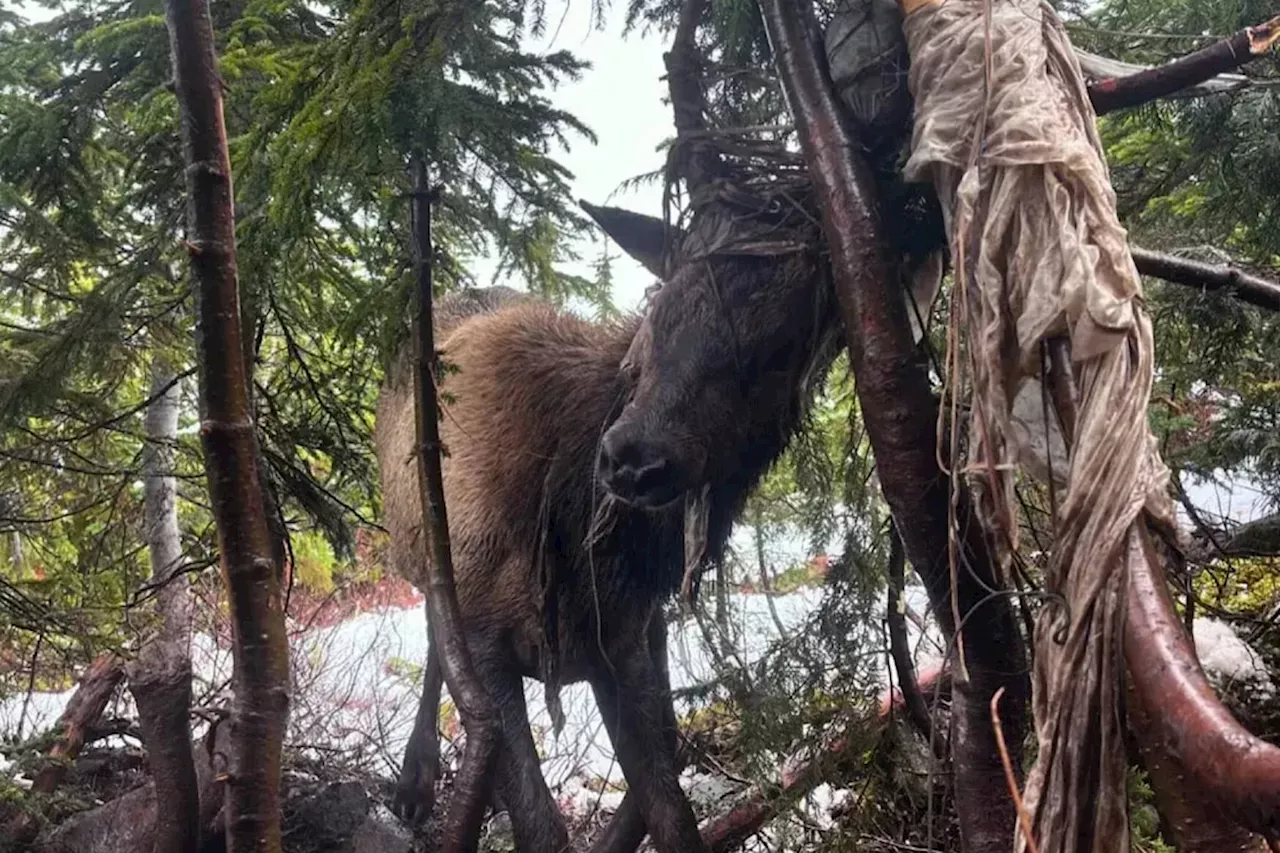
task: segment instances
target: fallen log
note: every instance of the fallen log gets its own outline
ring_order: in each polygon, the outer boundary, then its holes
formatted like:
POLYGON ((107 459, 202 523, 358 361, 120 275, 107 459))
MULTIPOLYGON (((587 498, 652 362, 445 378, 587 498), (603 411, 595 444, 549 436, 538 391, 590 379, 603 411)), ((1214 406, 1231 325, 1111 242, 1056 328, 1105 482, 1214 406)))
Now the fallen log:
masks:
POLYGON ((59 733, 55 742, 47 754, 48 762, 36 775, 31 789, 33 793, 48 794, 56 790, 64 778, 70 763, 80 752, 86 742, 88 734, 101 717, 124 677, 123 660, 108 652, 96 658, 83 674, 78 687, 68 703, 56 726, 59 733))
MULTIPOLYGON (((821 784, 836 782, 840 779, 842 762, 854 742, 850 733, 837 730, 829 734, 820 747, 812 752, 794 754, 784 762, 778 783, 756 785, 741 796, 724 812, 704 822, 700 833, 713 853, 726 853, 739 847, 786 808, 821 784)), ((877 710, 877 722, 886 726, 895 715, 905 710, 905 701, 900 690, 895 688, 882 694, 877 710)), ((925 672, 918 682, 919 689, 927 694, 949 686, 949 673, 939 667, 925 672)))
MULTIPOLYGON (((46 757, 46 763, 37 773, 30 789, 32 794, 52 794, 64 779, 72 762, 83 748, 124 677, 124 661, 111 652, 96 658, 81 677, 79 686, 68 702, 55 727, 56 738, 46 757)), ((34 839, 39 830, 39 821, 34 812, 25 809, 12 817, 0 831, 0 838, 20 849, 34 839)))

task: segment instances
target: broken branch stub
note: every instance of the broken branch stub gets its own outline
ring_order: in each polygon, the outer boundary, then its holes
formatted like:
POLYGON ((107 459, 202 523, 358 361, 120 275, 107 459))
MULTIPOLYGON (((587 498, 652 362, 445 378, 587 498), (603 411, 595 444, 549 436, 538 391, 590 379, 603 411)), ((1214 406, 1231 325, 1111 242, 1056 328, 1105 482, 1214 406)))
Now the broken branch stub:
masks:
POLYGON ((456 703, 467 735, 462 765, 457 777, 441 843, 442 853, 467 853, 476 849, 496 763, 498 744, 497 721, 490 698, 476 675, 465 638, 455 584, 442 475, 438 401, 435 383, 438 372, 432 319, 432 273, 431 208, 435 192, 428 187, 425 161, 420 155, 415 157, 413 218, 418 287, 418 315, 415 322, 416 364, 415 388, 419 479, 424 528, 429 539, 430 555, 426 569, 426 590, 433 638, 450 693, 456 703))
POLYGON ((1095 81, 1089 87, 1090 100, 1097 115, 1142 104, 1180 92, 1192 86, 1203 83, 1221 73, 1233 70, 1265 54, 1280 41, 1280 15, 1262 24, 1242 29, 1228 38, 1165 65, 1152 68, 1134 74, 1095 81))

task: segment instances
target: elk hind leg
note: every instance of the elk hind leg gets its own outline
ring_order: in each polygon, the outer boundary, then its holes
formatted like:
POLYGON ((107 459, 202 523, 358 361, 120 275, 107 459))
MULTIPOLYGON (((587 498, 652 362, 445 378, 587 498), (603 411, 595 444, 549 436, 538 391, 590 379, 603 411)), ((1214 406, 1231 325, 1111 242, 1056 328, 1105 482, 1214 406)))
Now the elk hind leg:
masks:
POLYGON ((440 776, 440 747, 438 718, 443 679, 437 648, 428 625, 427 656, 423 688, 413 729, 407 745, 392 804, 393 812, 408 824, 420 824, 428 818, 433 807, 436 781, 440 776))

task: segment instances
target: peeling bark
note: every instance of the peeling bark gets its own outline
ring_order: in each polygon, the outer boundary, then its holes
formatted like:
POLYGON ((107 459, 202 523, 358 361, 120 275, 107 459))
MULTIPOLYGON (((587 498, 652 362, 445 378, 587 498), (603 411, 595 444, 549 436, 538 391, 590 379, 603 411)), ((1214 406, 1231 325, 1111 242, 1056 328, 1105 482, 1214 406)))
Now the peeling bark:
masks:
POLYGON ((232 853, 278 853, 281 844, 279 799, 281 751, 289 705, 288 654, 280 583, 265 506, 244 358, 237 274, 232 178, 223 115, 221 87, 207 0, 165 0, 186 168, 188 253, 196 290, 202 440, 212 513, 216 522, 221 567, 232 620, 235 694, 231 714, 232 763, 227 789, 228 850, 232 853))
POLYGON ((457 706, 467 736, 462 766, 457 776, 441 843, 442 853, 462 853, 475 850, 498 756, 498 720, 491 700, 477 676, 466 643, 455 586, 440 458, 439 409, 434 380, 439 375, 432 320, 432 276, 431 207, 435 193, 428 188, 425 163, 420 157, 415 158, 414 231, 418 286, 418 316, 415 321, 416 361, 415 383, 419 473, 424 526, 428 534, 430 549, 425 584, 434 642, 449 691, 457 706))
POLYGON ((68 766, 79 754, 86 742, 87 734, 102 715, 108 703, 123 680, 124 673, 122 660, 113 654, 102 654, 92 662, 82 677, 78 687, 65 708, 56 726, 59 734, 48 753, 49 763, 39 771, 33 781, 31 792, 45 794, 54 792, 65 777, 68 766))
POLYGON ((875 457, 882 490, 903 535, 906 554, 924 581, 936 614, 949 637, 961 629, 969 681, 956 680, 952 709, 955 792, 966 851, 1004 853, 1012 846, 1014 815, 988 714, 989 701, 999 687, 1006 687, 1005 739, 1017 745, 1023 741, 1029 687, 1023 642, 1006 596, 986 592, 1002 589, 982 527, 972 517, 967 491, 957 494, 958 546, 955 606, 964 621, 958 626, 953 616, 949 554, 948 483, 938 465, 936 428, 938 405, 913 345, 905 306, 885 252, 869 170, 839 118, 816 39, 811 8, 795 0, 762 0, 761 5, 778 70, 800 135, 801 146, 818 194, 861 409, 875 457))
POLYGON ((151 582, 157 589, 155 609, 160 621, 157 635, 145 639, 138 658, 128 669, 129 686, 137 704, 141 730, 157 798, 154 852, 159 853, 187 853, 199 844, 199 791, 192 751, 189 721, 192 669, 190 646, 192 627, 192 602, 185 579, 176 575, 182 563, 181 535, 177 511, 177 481, 173 474, 179 415, 179 385, 174 371, 158 357, 152 368, 151 401, 145 419, 147 443, 143 451, 145 533, 152 571, 151 582))
POLYGON ((1212 292, 1222 291, 1244 302, 1273 311, 1280 311, 1280 284, 1246 272, 1233 266, 1211 264, 1139 248, 1130 247, 1138 271, 1142 274, 1185 286, 1197 288, 1212 292))
POLYGON ((1140 105, 1175 93, 1208 80, 1221 73, 1233 70, 1264 54, 1280 40, 1280 15, 1260 25, 1243 29, 1226 39, 1167 64, 1127 76, 1096 81, 1088 87, 1090 99, 1097 115, 1117 110, 1140 105))

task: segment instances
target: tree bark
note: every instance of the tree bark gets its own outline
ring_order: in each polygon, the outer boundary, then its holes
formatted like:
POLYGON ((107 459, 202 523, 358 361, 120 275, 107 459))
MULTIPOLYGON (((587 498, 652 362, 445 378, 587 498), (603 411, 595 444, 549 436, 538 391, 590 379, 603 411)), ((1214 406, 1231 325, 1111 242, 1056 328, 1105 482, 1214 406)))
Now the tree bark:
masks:
POLYGON ((415 383, 419 473, 424 526, 428 536, 430 549, 425 586, 436 648, 449 692, 457 706, 467 736, 462 766, 456 779, 441 845, 442 853, 466 853, 475 851, 496 765, 498 742, 498 721, 490 698, 476 675, 466 641, 456 592, 441 467, 438 402, 435 383, 439 373, 433 333, 431 211, 435 192, 428 188, 425 161, 416 155, 413 215, 418 287, 418 316, 415 321, 415 338, 417 345, 415 383))
POLYGON ((1147 250, 1131 246, 1131 253, 1138 271, 1142 274, 1185 286, 1199 288, 1211 292, 1222 291, 1244 302, 1273 311, 1280 311, 1280 284, 1249 273, 1229 265, 1216 265, 1147 250))
POLYGON ((1280 749, 1259 739, 1243 728, 1220 702, 1207 679, 1171 601, 1163 570, 1152 548, 1147 531, 1136 526, 1130 534, 1126 552, 1129 580, 1125 650, 1132 685, 1143 707, 1160 711, 1149 715, 1149 733, 1144 738, 1144 749, 1155 750, 1183 771, 1176 777, 1214 806, 1214 812, 1254 832, 1274 838, 1280 831, 1280 749))
POLYGON ((705 130, 705 98, 702 88, 701 56, 696 45, 696 31, 709 4, 707 0, 683 0, 670 50, 664 54, 664 65, 666 69, 675 125, 679 143, 671 154, 680 162, 675 173, 683 178, 692 192, 716 176, 720 167, 719 154, 698 135, 705 130))
POLYGON ((123 661, 114 654, 109 653, 98 656, 90 665, 81 678, 79 686, 67 704, 56 726, 60 733, 48 753, 49 762, 36 774, 31 790, 36 793, 48 794, 54 792, 65 777, 69 763, 76 758, 85 745, 87 733, 101 716, 124 677, 123 661))
POLYGON ((1167 64, 1127 76, 1096 81, 1087 87, 1095 111, 1098 115, 1117 110, 1140 105, 1175 93, 1210 79, 1218 74, 1233 70, 1264 54, 1280 40, 1280 15, 1260 25, 1243 29, 1226 39, 1167 64))
POLYGON ((233 190, 213 32, 207 0, 164 0, 186 166, 188 252, 197 296, 197 349, 200 381, 201 433, 212 513, 216 521, 221 569, 229 600, 232 625, 235 694, 231 714, 232 761, 226 792, 228 850, 232 853, 279 853, 281 846, 279 797, 281 752, 289 705, 288 650, 280 585, 264 503, 242 340, 236 258, 233 190))
POLYGON ((1225 818, 1212 802, 1189 780, 1185 769, 1164 747, 1156 733, 1150 713, 1140 698, 1131 688, 1127 692, 1128 720, 1155 796, 1157 808, 1179 853, 1265 853, 1267 847, 1261 839, 1225 818))
POLYGON ((152 370, 151 400, 145 419, 147 443, 143 451, 145 536, 148 546, 159 624, 157 634, 145 639, 137 660, 129 667, 128 678, 138 709, 141 729, 157 800, 154 853, 183 853, 197 848, 200 834, 198 785, 192 749, 189 721, 192 669, 190 650, 192 627, 192 605, 188 584, 177 574, 182 562, 181 534, 177 511, 177 482, 173 473, 179 416, 179 385, 174 371, 157 355, 152 370))
POLYGON ((937 616, 949 636, 960 635, 968 680, 957 670, 952 709, 954 784, 964 846, 969 853, 1003 853, 1012 847, 1014 815, 988 714, 989 701, 999 687, 1006 687, 1006 741, 1019 745, 1023 742, 1029 685, 1022 637, 996 573, 988 544, 963 489, 956 496, 958 569, 952 579, 950 555, 949 485, 938 464, 936 428, 938 405, 912 343, 906 308, 883 242, 871 176, 847 130, 840 124, 810 6, 797 0, 762 0, 761 5, 775 60, 819 199, 861 409, 873 450, 882 490, 903 536, 906 554, 924 581, 937 616), (959 619, 953 617, 952 580, 959 619))

